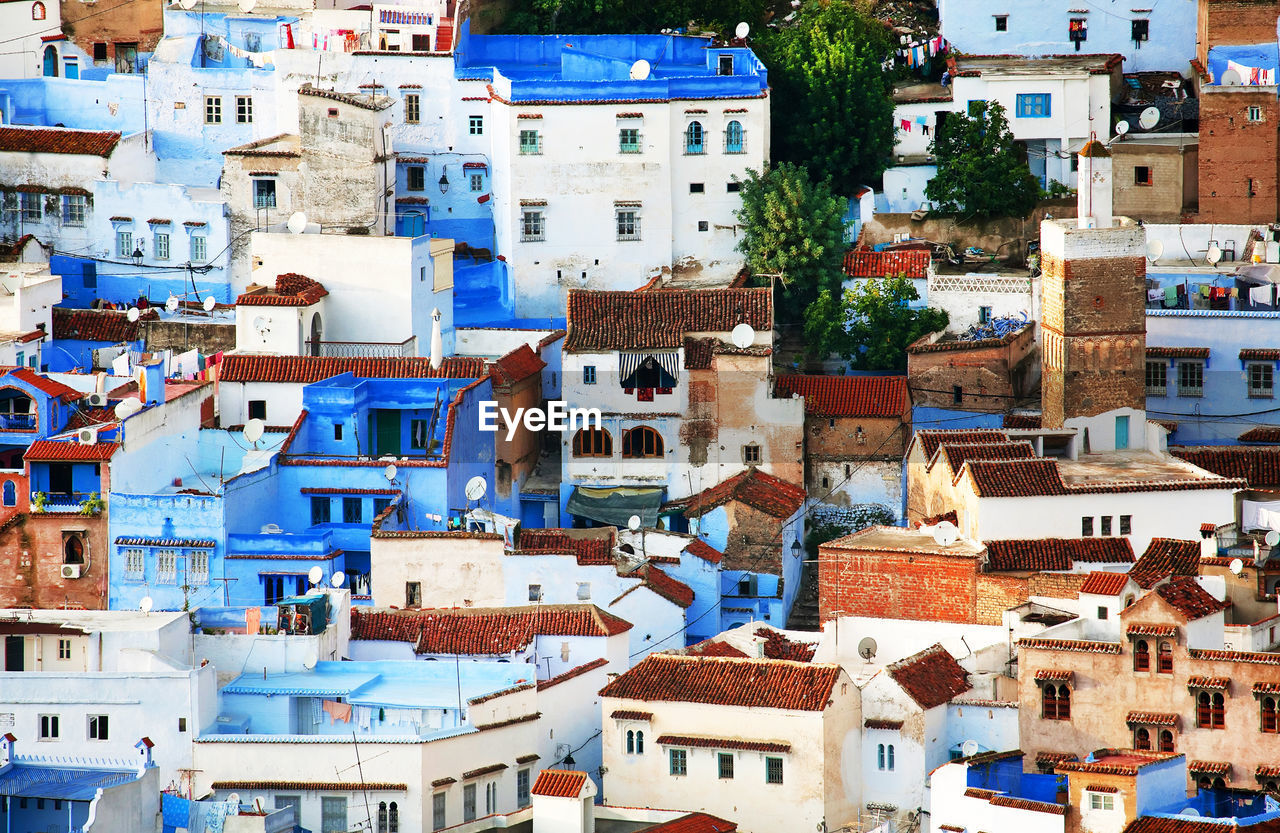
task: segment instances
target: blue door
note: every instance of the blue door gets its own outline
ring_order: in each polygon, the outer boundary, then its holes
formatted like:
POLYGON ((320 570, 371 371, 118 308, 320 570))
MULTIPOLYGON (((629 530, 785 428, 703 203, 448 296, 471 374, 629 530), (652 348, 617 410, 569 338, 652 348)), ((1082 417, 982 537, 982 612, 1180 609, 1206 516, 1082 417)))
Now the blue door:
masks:
POLYGON ((50 45, 45 47, 43 55, 43 75, 47 77, 56 77, 59 75, 58 66, 58 56, 57 51, 54 46, 50 45))
POLYGON ((1115 420, 1115 449, 1120 450, 1129 448, 1129 416, 1117 416, 1115 420))

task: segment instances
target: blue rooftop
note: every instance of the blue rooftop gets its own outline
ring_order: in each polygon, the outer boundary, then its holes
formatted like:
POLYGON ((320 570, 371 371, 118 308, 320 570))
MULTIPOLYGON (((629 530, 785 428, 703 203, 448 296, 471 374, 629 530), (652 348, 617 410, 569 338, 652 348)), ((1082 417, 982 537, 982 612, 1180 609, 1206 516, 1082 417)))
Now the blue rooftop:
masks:
POLYGON ((139 776, 138 771, 125 769, 85 768, 55 766, 24 763, 14 763, 0 770, 0 796, 86 801, 94 800, 98 789, 107 789, 135 781, 139 776))

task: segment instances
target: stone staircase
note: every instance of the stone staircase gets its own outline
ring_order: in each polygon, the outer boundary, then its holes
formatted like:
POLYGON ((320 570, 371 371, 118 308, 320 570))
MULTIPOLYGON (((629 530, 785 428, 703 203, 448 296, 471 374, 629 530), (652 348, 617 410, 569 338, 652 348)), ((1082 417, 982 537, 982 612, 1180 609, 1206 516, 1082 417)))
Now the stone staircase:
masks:
POLYGON ((818 593, 818 572, 816 563, 804 563, 802 567, 799 591, 790 613, 787 625, 788 630, 820 632, 818 593))

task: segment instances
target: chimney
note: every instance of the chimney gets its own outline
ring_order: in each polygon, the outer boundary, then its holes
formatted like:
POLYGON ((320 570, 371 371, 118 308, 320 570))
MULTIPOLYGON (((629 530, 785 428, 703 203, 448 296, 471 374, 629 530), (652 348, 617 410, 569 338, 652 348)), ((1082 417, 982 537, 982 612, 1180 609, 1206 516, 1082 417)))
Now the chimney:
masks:
POLYGON ((16 744, 16 738, 11 732, 0 736, 0 771, 2 771, 12 763, 16 756, 15 748, 16 744))
POLYGON ((1113 201, 1112 160, 1109 149, 1093 137, 1079 152, 1079 158, 1077 182, 1078 187, 1077 208, 1079 229, 1099 228, 1110 228, 1115 224, 1112 209, 1113 201))

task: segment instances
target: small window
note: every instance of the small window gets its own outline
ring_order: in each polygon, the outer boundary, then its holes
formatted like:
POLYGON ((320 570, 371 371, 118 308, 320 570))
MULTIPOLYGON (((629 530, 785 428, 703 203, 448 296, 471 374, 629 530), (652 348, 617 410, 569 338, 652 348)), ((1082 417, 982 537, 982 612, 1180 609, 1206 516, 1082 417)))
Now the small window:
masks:
POLYGON ((621 128, 619 131, 619 153, 640 153, 642 149, 640 142, 640 131, 636 128, 621 128))
POLYGON ((432 799, 432 830, 440 830, 446 827, 446 798, 447 794, 443 792, 438 792, 433 794, 432 799))
POLYGON ((533 602, 538 602, 542 600, 542 586, 539 584, 528 584, 528 601, 533 602))
POLYGON ((1260 703, 1261 716, 1260 727, 1260 732, 1275 734, 1280 732, 1280 710, 1277 699, 1273 697, 1263 697, 1260 703))
POLYGON ((612 446, 612 437, 606 429, 583 428, 576 433, 573 440, 573 453, 575 457, 611 457, 613 453, 612 446))
POLYGON ((687 775, 687 754, 686 750, 680 749, 673 749, 669 751, 669 773, 673 776, 683 776, 687 775))
POLYGON ((1131 24, 1131 36, 1132 40, 1139 44, 1148 40, 1149 36, 1149 19, 1134 19, 1131 24))
POLYGON ((331 519, 331 501, 329 497, 325 496, 312 496, 310 501, 311 507, 311 521, 312 525, 329 523, 331 519))
POLYGON ((1098 606, 1096 609, 1096 618, 1100 620, 1104 620, 1109 618, 1109 611, 1107 607, 1103 606, 1098 606))
POLYGON ((1178 377, 1178 395, 1182 397, 1200 397, 1204 395, 1203 381, 1204 363, 1199 361, 1181 361, 1177 363, 1178 377))
POLYGON ((1051 683, 1044 685, 1042 692, 1042 717, 1047 720, 1070 720, 1070 701, 1071 695, 1070 688, 1065 685, 1055 685, 1051 683))
POLYGON ((93 43, 93 60, 96 62, 104 62, 108 60, 108 54, 107 45, 105 42, 93 43))
POLYGON ((47 11, 43 2, 37 2, 32 5, 31 15, 33 20, 46 20, 47 11))
POLYGON ((56 740, 60 738, 59 719, 59 715, 39 715, 39 740, 56 740))
POLYGON ((1247 107, 1247 120, 1250 122, 1260 122, 1263 120, 1262 107, 1255 105, 1247 107))
POLYGON ((698 232, 705 232, 709 231, 709 221, 698 221, 698 232))
POLYGON ((108 715, 88 715, 88 739, 93 740, 105 741, 109 739, 109 720, 108 715))
POLYGON ((82 195, 68 195, 63 197, 63 204, 62 221, 64 226, 84 226, 88 199, 82 195))
POLYGON ((741 182, 735 181, 731 181, 726 184, 726 193, 739 193, 741 190, 741 182))
POLYGON ((1150 670, 1150 652, 1149 643, 1145 640, 1139 640, 1135 643, 1134 650, 1134 670, 1140 672, 1146 672, 1150 670))
POLYGON ((760 465, 762 457, 762 447, 758 444, 753 443, 743 446, 742 452, 743 456, 743 462, 748 465, 760 465))
POLYGON ((545 231, 544 216, 542 210, 524 210, 521 216, 521 242, 532 242, 545 240, 545 231))
POLYGON ((649 426, 639 426, 623 433, 623 457, 636 459, 661 458, 665 454, 664 442, 660 433, 649 426))
POLYGON ((1154 184, 1150 166, 1134 166, 1134 184, 1141 186, 1150 186, 1154 184))
POLYGON ((1094 518, 1091 516, 1084 516, 1081 520, 1081 537, 1092 537, 1094 534, 1094 518))
POLYGON ((1159 746, 1158 751, 1167 753, 1171 753, 1175 751, 1174 736, 1172 730, 1162 730, 1159 735, 1159 746))
POLYGON ((420 120, 420 94, 414 93, 409 93, 404 96, 404 120, 406 124, 417 124, 420 120))
POLYGON ((1167 392, 1167 362, 1160 360, 1150 360, 1145 362, 1145 379, 1147 396, 1164 397, 1167 392))
POLYGON ((276 183, 275 179, 267 178, 253 179, 254 189, 254 209, 276 208, 276 200, 276 183))
POLYGON ((421 191, 425 190, 425 168, 421 165, 407 166, 406 173, 407 190, 412 191, 421 191))
POLYGON ((266 400, 250 400, 248 403, 248 419, 266 420, 266 400))
POLYGON ((690 122, 687 126, 685 132, 685 153, 688 155, 699 155, 705 153, 705 140, 703 127, 700 122, 695 120, 690 122))
POLYGON ((536 155, 541 154, 542 150, 539 132, 536 130, 526 130, 519 130, 519 153, 522 155, 536 155))
POLYGON ((725 154, 740 154, 745 153, 745 132, 743 126, 739 120, 731 120, 726 125, 724 138, 725 154))
POLYGON ((477 193, 483 192, 484 188, 484 178, 483 174, 477 173, 473 173, 469 175, 470 192, 477 193))
POLYGON ((1016 99, 1016 115, 1020 118, 1047 118, 1051 116, 1051 93, 1034 93, 1032 94, 1017 94, 1016 99))
POLYGON ((194 263, 203 263, 207 258, 207 241, 205 236, 192 236, 190 242, 190 260, 194 263))
POLYGON ((1248 366, 1248 397, 1253 398, 1273 398, 1273 376, 1274 368, 1271 363, 1253 363, 1248 366))
POLYGON ((1008 31, 1008 15, 994 15, 994 21, 995 31, 1000 32, 1008 31))
POLYGON ((205 124, 222 124, 222 100, 220 96, 205 96, 205 124))
POLYGON ((978 320, 979 324, 988 324, 992 319, 992 306, 980 306, 978 310, 978 320))
POLYGON ((717 753, 718 777, 721 779, 734 779, 734 769, 735 759, 733 753, 717 753))
POLYGON ((952 404, 962 404, 963 400, 963 386, 955 385, 952 390, 952 404))
POLYGON ((725 76, 734 74, 734 56, 731 54, 720 54, 718 57, 718 75, 725 76))
POLYGON ((895 749, 893 744, 889 744, 887 747, 887 768, 890 772, 895 769, 895 749))
POLYGON ((584 366, 583 371, 583 383, 589 385, 594 385, 597 383, 596 366, 584 366))
POLYGON ((637 241, 641 239, 640 232, 640 219, 639 212, 631 209, 616 211, 616 221, 617 241, 637 241))
POLYGON ((1114 796, 1109 794, 1096 793, 1090 793, 1090 809, 1095 810, 1110 811, 1114 809, 1114 796))
POLYGON ((1157 660, 1157 672, 1164 674, 1173 674, 1173 659, 1172 644, 1167 641, 1160 641, 1157 660))
POLYGON ((771 784, 783 784, 783 759, 776 757, 765 757, 766 769, 766 783, 771 784))
POLYGON ((249 124, 253 122, 253 101, 251 96, 236 96, 235 100, 236 104, 236 122, 239 124, 249 124))
POLYGON ((381 515, 391 506, 393 502, 391 498, 374 498, 373 504, 374 516, 376 518, 381 515))
POLYGON ((484 131, 484 120, 482 115, 470 115, 468 123, 469 125, 469 135, 483 135, 484 131))
POLYGON ((690 183, 689 188, 689 193, 705 193, 705 187, 704 183, 690 183))
POLYGON ((72 641, 68 638, 59 638, 58 643, 58 660, 67 660, 71 659, 72 649, 72 641))
POLYGON ((187 730, 187 719, 184 717, 178 717, 178 733, 185 733, 187 730))
POLYGON ((429 439, 428 435, 429 423, 427 419, 410 419, 410 444, 412 450, 424 450, 428 449, 429 439))
POLYGON ((153 236, 153 257, 157 260, 168 260, 170 257, 170 235, 167 233, 155 233, 153 236))
POLYGON ((1100 536, 1112 536, 1112 526, 1113 516, 1100 516, 1100 536))
POLYGON ((1132 515, 1121 515, 1119 525, 1119 535, 1130 535, 1132 528, 1132 515))
POLYGON ((363 523, 363 498, 345 497, 342 502, 343 508, 343 522, 349 524, 359 524, 363 523))
POLYGON ((133 237, 131 231, 117 231, 116 236, 116 257, 122 259, 128 259, 132 257, 133 250, 133 237))
POLYGON ((530 795, 530 770, 526 768, 517 771, 517 806, 521 808, 529 806, 531 802, 530 795))
POLYGON ((406 608, 417 608, 421 606, 421 582, 406 582, 406 608))
POLYGON ((885 744, 879 744, 877 748, 877 768, 880 770, 885 770, 886 762, 886 751, 885 744))
POLYGON ((334 441, 341 441, 343 438, 343 423, 334 423, 334 441))
POLYGON ((578 582, 577 587, 577 599, 581 601, 591 600, 591 586, 589 582, 578 582))

